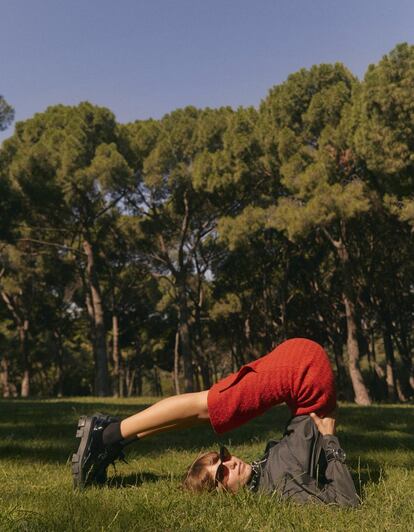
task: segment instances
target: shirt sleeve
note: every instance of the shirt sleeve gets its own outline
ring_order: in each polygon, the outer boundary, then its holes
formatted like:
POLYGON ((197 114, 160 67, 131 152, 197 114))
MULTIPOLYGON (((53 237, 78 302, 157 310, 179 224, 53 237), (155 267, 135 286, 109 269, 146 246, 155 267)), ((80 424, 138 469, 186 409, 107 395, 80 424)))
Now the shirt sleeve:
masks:
MULTIPOLYGON (((312 500, 328 504, 333 503, 342 506, 355 507, 359 505, 359 501, 355 486, 346 464, 337 458, 333 458, 328 461, 323 484, 318 484, 317 480, 313 478, 308 474, 304 472, 299 472, 285 475, 283 490, 284 495, 298 502, 308 502, 312 500)), ((324 452, 340 449, 339 441, 334 435, 323 436, 322 444, 324 452)))

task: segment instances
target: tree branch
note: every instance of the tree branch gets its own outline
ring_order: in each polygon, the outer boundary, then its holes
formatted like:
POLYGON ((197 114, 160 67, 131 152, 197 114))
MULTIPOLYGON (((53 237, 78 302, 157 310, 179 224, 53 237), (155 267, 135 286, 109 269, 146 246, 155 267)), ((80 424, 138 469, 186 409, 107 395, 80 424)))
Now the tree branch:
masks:
POLYGON ((184 200, 185 212, 181 227, 181 233, 179 250, 178 255, 178 260, 181 271, 183 267, 184 257, 183 251, 184 249, 185 240, 187 233, 189 225, 190 214, 188 198, 188 192, 186 191, 184 195, 184 200))
POLYGON ((17 240, 19 242, 28 242, 40 244, 58 248, 63 249, 67 251, 72 251, 77 254, 84 256, 86 256, 86 254, 78 249, 65 245, 58 244, 56 243, 48 242, 36 239, 28 238, 22 238, 17 240))

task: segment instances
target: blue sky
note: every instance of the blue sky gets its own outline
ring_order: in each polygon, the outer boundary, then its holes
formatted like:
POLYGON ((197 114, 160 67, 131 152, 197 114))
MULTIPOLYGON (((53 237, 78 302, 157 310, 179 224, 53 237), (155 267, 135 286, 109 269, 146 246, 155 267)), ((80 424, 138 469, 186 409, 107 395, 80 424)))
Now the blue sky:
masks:
MULTIPOLYGON (((341 61, 361 78, 370 63, 376 63, 399 42, 414 43, 414 1, 408 0, 117 0, 0 0, 1 31, 0 36, 0 93, 15 107, 17 120, 23 120, 53 104, 62 103, 72 105, 84 100, 110 108, 121 123, 151 117, 158 118, 175 108, 190 105, 205 107, 258 105, 271 86, 282 82, 292 72, 317 63, 341 61)), ((0 141, 13 133, 13 126, 0 135, 0 141)))

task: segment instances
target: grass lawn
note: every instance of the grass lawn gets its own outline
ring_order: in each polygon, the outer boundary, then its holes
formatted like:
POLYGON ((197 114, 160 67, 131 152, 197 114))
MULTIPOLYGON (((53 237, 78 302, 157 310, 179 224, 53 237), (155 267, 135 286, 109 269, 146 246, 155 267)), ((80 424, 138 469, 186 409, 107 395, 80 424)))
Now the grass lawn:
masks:
POLYGON ((204 531, 349 530, 414 530, 414 406, 377 406, 365 408, 348 405, 341 406, 339 436, 348 456, 348 462, 362 500, 361 508, 353 510, 313 504, 301 506, 271 497, 241 492, 234 496, 223 494, 194 495, 180 491, 179 484, 186 467, 201 450, 217 449, 219 442, 227 444, 236 456, 252 461, 260 456, 268 439, 281 436, 288 414, 286 407, 278 407, 247 425, 219 438, 207 427, 163 434, 139 442, 128 449, 128 464, 118 464, 116 471, 110 470, 111 480, 108 486, 79 492, 73 491, 69 463, 75 444, 74 431, 79 414, 101 411, 124 417, 152 403, 154 398, 116 399, 79 398, 52 400, 0 400, 0 530, 44 531, 53 530, 93 531, 110 530, 204 531))

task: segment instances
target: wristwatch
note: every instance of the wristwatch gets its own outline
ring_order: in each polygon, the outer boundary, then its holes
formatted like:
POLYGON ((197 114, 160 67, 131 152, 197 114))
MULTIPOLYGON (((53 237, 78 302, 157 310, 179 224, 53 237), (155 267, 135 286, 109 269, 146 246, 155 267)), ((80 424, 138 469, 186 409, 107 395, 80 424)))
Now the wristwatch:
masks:
POLYGON ((343 463, 345 462, 346 458, 346 454, 342 448, 327 448, 325 452, 327 461, 329 462, 333 460, 337 460, 343 463))

